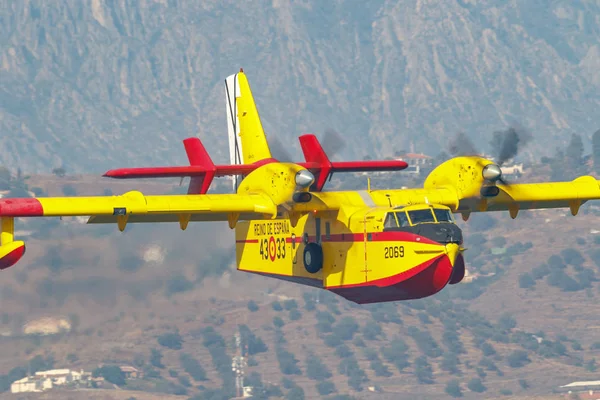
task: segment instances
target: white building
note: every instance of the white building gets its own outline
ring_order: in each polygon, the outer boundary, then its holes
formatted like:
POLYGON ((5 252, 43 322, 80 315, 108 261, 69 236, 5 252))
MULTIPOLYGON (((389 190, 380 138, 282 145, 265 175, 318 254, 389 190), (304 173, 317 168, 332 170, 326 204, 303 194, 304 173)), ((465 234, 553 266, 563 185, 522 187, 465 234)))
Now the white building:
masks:
POLYGON ((55 370, 39 371, 33 376, 26 377, 16 381, 11 384, 11 393, 36 392, 40 392, 51 389, 55 386, 61 386, 69 383, 89 380, 91 377, 91 373, 82 371, 72 371, 68 369, 53 369, 55 370))

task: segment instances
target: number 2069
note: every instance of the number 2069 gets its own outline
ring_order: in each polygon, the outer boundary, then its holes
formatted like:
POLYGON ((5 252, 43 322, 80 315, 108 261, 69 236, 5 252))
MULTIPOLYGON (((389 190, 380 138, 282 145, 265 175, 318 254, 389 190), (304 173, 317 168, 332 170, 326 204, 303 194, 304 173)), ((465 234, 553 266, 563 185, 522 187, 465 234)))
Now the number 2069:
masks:
POLYGON ((390 246, 384 248, 384 258, 388 259, 395 258, 400 258, 404 257, 404 246, 390 246))

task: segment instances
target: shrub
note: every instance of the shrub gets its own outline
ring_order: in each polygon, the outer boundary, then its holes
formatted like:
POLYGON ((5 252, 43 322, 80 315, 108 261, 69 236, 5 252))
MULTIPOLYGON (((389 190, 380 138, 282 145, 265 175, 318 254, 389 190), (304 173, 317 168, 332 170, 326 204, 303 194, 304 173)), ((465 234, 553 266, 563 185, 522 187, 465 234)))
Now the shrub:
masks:
POLYGON ((460 374, 460 369, 458 368, 459 362, 458 356, 454 353, 448 352, 444 354, 442 360, 440 364, 440 367, 451 374, 458 375, 460 374))
POLYGON ((116 385, 119 386, 125 385, 125 375, 118 366, 104 366, 95 369, 91 374, 95 377, 103 377, 107 381, 116 385))
POLYGON ((356 332, 359 330, 359 326, 353 317, 345 317, 340 320, 340 322, 333 327, 333 334, 338 336, 343 340, 351 340, 356 332))
POLYGON ((463 397, 463 394, 460 385, 459 381, 457 379, 453 379, 449 381, 448 381, 446 385, 445 392, 452 397, 457 398, 463 397))
POLYGON ((365 347, 366 345, 364 341, 359 337, 358 336, 354 338, 352 342, 356 347, 365 347))
POLYGON ((376 340, 380 337, 379 336, 383 335, 383 332, 379 324, 375 322, 370 322, 372 323, 367 323, 362 329, 362 336, 367 340, 376 340))
POLYGON ((163 355, 160 351, 156 349, 152 349, 151 352, 150 358, 149 360, 151 365, 157 368, 161 369, 165 367, 162 363, 162 359, 163 355))
POLYGON ((336 335, 335 334, 331 334, 324 337, 324 343, 329 347, 336 347, 342 344, 342 340, 336 335))
POLYGON ((254 355, 259 353, 266 352, 268 348, 261 338, 257 336, 245 325, 240 325, 239 328, 240 333, 243 346, 247 349, 248 355, 254 355))
POLYGON ((496 354, 496 352, 493 346, 490 344, 486 342, 483 342, 481 346, 482 353, 486 356, 491 356, 496 354))
POLYGON ((327 379, 331 378, 332 374, 328 369, 322 362, 320 358, 314 354, 308 353, 306 360, 306 374, 308 378, 319 381, 323 381, 327 379))
POLYGON ((324 382, 320 382, 316 385, 318 393, 323 396, 328 395, 335 392, 335 385, 330 381, 322 381, 324 382))
POLYGON ((528 383, 525 379, 521 379, 518 381, 520 386, 522 389, 526 389, 530 387, 528 383))
POLYGON ((289 314, 289 317, 291 321, 295 321, 300 319, 302 316, 301 312, 297 309, 292 309, 289 314))
POLYGON ((498 321, 498 326, 504 331, 508 331, 516 327, 516 320, 510 314, 506 313, 502 314, 504 315, 501 315, 498 321))
POLYGON ((199 362, 195 358, 188 354, 184 353, 180 355, 180 362, 183 369, 196 381, 203 381, 207 380, 206 373, 204 369, 199 362))
POLYGON ((284 301, 284 308, 289 311, 298 308, 297 303, 294 299, 290 299, 292 300, 288 300, 284 301))
POLYGON ((585 369, 590 372, 596 372, 597 368, 597 364, 596 363, 595 358, 591 358, 585 365, 585 369))
POLYGON ((561 255, 566 264, 568 264, 574 266, 578 266, 582 265, 585 261, 585 260, 579 251, 573 248, 568 248, 561 251, 561 255))
POLYGON ((414 364, 415 374, 419 383, 430 384, 434 382, 433 377, 433 373, 431 365, 428 362, 426 356, 421 356, 414 360, 414 364))
POLYGON ((64 195, 68 197, 72 197, 77 195, 77 191, 73 185, 67 184, 62 187, 62 191, 64 195))
POLYGON ((480 378, 474 378, 469 381, 467 386, 470 390, 474 392, 481 393, 487 390, 487 389, 483 384, 480 378))
POLYGON ((335 350, 336 355, 340 358, 346 358, 352 356, 353 354, 349 347, 344 344, 340 344, 342 345, 337 346, 335 350))
POLYGON ((273 323, 275 327, 280 328, 284 326, 284 321, 278 316, 277 316, 273 318, 273 323))
POLYGON ((376 376, 379 377, 389 377, 393 375, 389 370, 388 367, 383 364, 379 358, 370 362, 370 366, 373 371, 374 371, 376 376))
POLYGON ((284 309, 278 301, 274 301, 272 304, 272 307, 274 311, 281 311, 284 309))
POLYGON ((157 340, 160 345, 174 350, 180 350, 182 347, 183 339, 177 331, 173 333, 167 333, 159 336, 157 340))
POLYGON ((286 375, 301 375, 301 371, 297 365, 298 361, 293 354, 282 348, 279 345, 276 349, 276 354, 280 369, 281 372, 286 375))
POLYGON ((247 304, 247 307, 249 311, 254 312, 258 311, 260 309, 254 300, 250 300, 247 304))
POLYGON ((171 276, 167 282, 166 287, 166 295, 170 296, 174 294, 183 292, 191 290, 194 288, 194 283, 190 281, 181 273, 176 274, 171 276))
POLYGON ((532 287, 535 285, 535 281, 532 276, 528 273, 525 273, 519 276, 519 287, 522 288, 527 289, 532 287))
POLYGON ((511 352, 507 358, 508 365, 513 368, 518 368, 522 367, 530 362, 530 360, 528 357, 527 352, 520 350, 516 350, 512 352, 511 352))

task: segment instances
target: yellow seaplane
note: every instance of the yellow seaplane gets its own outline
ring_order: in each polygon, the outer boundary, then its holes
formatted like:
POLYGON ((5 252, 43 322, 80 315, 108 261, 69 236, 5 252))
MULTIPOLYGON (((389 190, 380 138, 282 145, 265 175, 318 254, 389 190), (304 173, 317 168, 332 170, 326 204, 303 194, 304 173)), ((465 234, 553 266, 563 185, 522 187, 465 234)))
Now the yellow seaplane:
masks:
POLYGON ((237 270, 326 289, 359 304, 414 299, 433 295, 449 284, 459 283, 465 275, 463 236, 453 217, 460 213, 465 221, 472 212, 508 211, 514 219, 520 210, 568 207, 575 216, 582 203, 600 197, 599 182, 591 176, 578 177, 575 181, 528 184, 506 184, 499 164, 478 156, 462 156, 453 158, 436 167, 426 179, 422 188, 349 191, 322 191, 332 173, 370 171, 397 171, 408 167, 404 161, 368 161, 332 162, 315 135, 304 135, 299 138, 305 161, 296 163, 281 162, 273 158, 246 75, 241 71, 225 79, 227 118, 231 165, 214 165, 198 137, 183 140, 190 166, 115 169, 104 175, 113 178, 190 177, 188 193, 181 195, 146 195, 136 190, 117 196, 35 198, 0 198, 0 270, 16 264, 25 253, 25 243, 14 238, 14 218, 76 216, 89 216, 89 224, 115 224, 121 232, 131 223, 178 223, 184 231, 190 222, 209 221, 226 221, 235 234, 237 270), (235 194, 207 194, 214 177, 228 176, 232 178, 235 194))

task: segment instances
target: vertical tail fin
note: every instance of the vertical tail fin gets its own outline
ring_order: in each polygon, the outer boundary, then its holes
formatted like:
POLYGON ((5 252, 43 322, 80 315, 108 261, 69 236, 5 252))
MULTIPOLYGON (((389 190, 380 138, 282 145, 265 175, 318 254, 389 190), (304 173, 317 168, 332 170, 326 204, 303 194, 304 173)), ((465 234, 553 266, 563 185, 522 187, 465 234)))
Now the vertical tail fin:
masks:
MULTIPOLYGON (((248 81, 242 70, 238 73, 227 77, 225 81, 227 118, 230 152, 230 162, 235 165, 244 164, 250 164, 264 159, 271 158, 271 154, 256 106, 252 94, 248 81)), ((234 189, 237 188, 239 177, 234 177, 234 189)))

